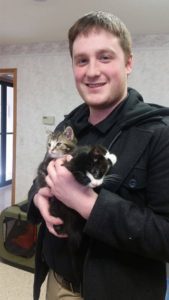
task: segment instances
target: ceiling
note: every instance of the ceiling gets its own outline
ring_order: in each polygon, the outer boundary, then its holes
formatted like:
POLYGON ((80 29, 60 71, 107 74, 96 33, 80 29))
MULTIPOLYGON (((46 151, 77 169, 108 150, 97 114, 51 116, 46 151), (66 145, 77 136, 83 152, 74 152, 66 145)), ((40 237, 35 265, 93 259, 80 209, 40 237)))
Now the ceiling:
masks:
POLYGON ((133 35, 152 34, 169 34, 169 0, 144 0, 140 1, 136 0, 84 0, 14 0, 0 0, 0 45, 33 43, 38 42, 48 42, 59 41, 67 39, 67 30, 77 18, 90 11, 101 10, 108 11, 120 17, 126 24, 133 35))

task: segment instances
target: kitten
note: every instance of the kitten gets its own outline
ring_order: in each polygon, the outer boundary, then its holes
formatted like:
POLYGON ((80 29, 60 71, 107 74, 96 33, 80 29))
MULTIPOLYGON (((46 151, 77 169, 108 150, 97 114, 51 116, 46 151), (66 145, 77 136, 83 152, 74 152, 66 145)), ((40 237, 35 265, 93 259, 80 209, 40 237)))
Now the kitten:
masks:
POLYGON ((63 132, 58 131, 54 132, 50 132, 48 136, 47 143, 47 151, 44 159, 40 164, 37 171, 37 176, 35 180, 35 188, 37 191, 41 188, 47 186, 45 179, 47 175, 47 167, 49 163, 52 159, 56 159, 63 156, 64 155, 69 153, 75 148, 77 141, 74 135, 73 129, 69 126, 67 126, 63 132))
MULTIPOLYGON (((105 148, 99 145, 94 146, 82 146, 76 147, 72 154, 73 158, 69 161, 65 161, 64 165, 74 176, 77 181, 82 184, 88 186, 92 188, 97 188, 101 186, 104 182, 106 175, 110 169, 116 162, 116 157, 114 154, 110 154, 105 148)), ((63 225, 54 225, 54 229, 55 229, 57 233, 68 233, 69 245, 72 251, 75 252, 79 249, 81 243, 83 227, 84 227, 85 221, 77 212, 71 209, 66 206, 61 202, 54 197, 52 197, 50 201, 50 214, 56 217, 60 217, 64 223, 63 225)))
MULTIPOLYGON (((97 188, 101 186, 105 181, 111 180, 113 175, 107 175, 109 170, 116 162, 116 157, 114 154, 110 154, 105 148, 99 145, 93 146, 77 146, 77 141, 74 135, 73 129, 69 126, 62 132, 57 131, 49 133, 47 144, 47 151, 44 160, 40 164, 37 171, 37 176, 35 180, 35 188, 37 191, 41 188, 47 186, 45 179, 47 175, 47 167, 49 163, 52 159, 56 159, 66 154, 71 154, 73 158, 69 161, 64 163, 64 165, 74 176, 77 181, 82 184, 88 186, 92 188, 97 188)), ((64 223, 63 225, 54 225, 54 229, 55 229, 57 233, 67 233, 68 235, 70 249, 74 252, 76 252, 80 246, 81 241, 82 237, 82 233, 85 221, 77 212, 72 209, 67 207, 60 201, 53 196, 50 200, 50 204, 49 209, 50 214, 56 217, 60 217, 64 223)))

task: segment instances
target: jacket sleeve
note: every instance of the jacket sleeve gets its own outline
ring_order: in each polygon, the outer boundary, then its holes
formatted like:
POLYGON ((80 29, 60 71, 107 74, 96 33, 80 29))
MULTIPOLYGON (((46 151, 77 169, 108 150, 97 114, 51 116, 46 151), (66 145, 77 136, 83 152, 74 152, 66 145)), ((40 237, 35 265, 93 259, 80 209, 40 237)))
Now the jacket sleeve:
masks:
POLYGON ((148 162, 146 172, 145 188, 140 191, 132 189, 128 191, 128 197, 124 198, 124 185, 115 193, 105 189, 102 189, 97 200, 84 229, 85 233, 89 236, 95 239, 103 242, 114 248, 118 249, 122 251, 126 251, 147 257, 169 262, 169 126, 165 126, 156 130, 150 143, 147 150, 148 162))

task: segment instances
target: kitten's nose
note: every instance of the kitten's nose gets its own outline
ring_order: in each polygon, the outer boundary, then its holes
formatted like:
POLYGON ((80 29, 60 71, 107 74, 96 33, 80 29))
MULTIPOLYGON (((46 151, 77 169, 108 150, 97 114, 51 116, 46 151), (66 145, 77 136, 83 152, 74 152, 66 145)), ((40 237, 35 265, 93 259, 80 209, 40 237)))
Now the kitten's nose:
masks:
POLYGON ((95 188, 99 185, 95 182, 94 184, 94 182, 90 182, 89 187, 94 188, 95 188))

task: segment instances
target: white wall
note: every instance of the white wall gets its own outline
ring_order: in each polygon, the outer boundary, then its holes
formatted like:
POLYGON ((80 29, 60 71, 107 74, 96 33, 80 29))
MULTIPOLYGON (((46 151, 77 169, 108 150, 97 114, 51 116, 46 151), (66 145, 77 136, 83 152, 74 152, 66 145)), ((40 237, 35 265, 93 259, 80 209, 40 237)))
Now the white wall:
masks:
MULTIPOLYGON (((46 139, 46 129, 52 129, 56 126, 48 127, 42 124, 42 115, 55 115, 56 120, 56 124, 63 119, 63 115, 67 113, 81 102, 81 100, 75 89, 71 66, 71 61, 69 57, 67 42, 60 43, 38 44, 15 46, 16 45, 0 47, 0 68, 17 68, 18 72, 17 83, 17 146, 16 169, 16 203, 26 198, 28 190, 35 175, 37 166, 42 159, 45 151, 46 139)), ((132 75, 129 78, 129 85, 139 90, 145 98, 145 102, 154 102, 168 106, 169 68, 169 35, 161 36, 149 36, 135 37, 133 41, 135 64, 132 75)))
POLYGON ((162 105, 169 106, 169 35, 162 35, 160 36, 154 35, 150 36, 143 36, 133 38, 134 56, 134 68, 132 73, 129 79, 129 85, 135 88, 142 93, 146 102, 154 102, 162 105))

